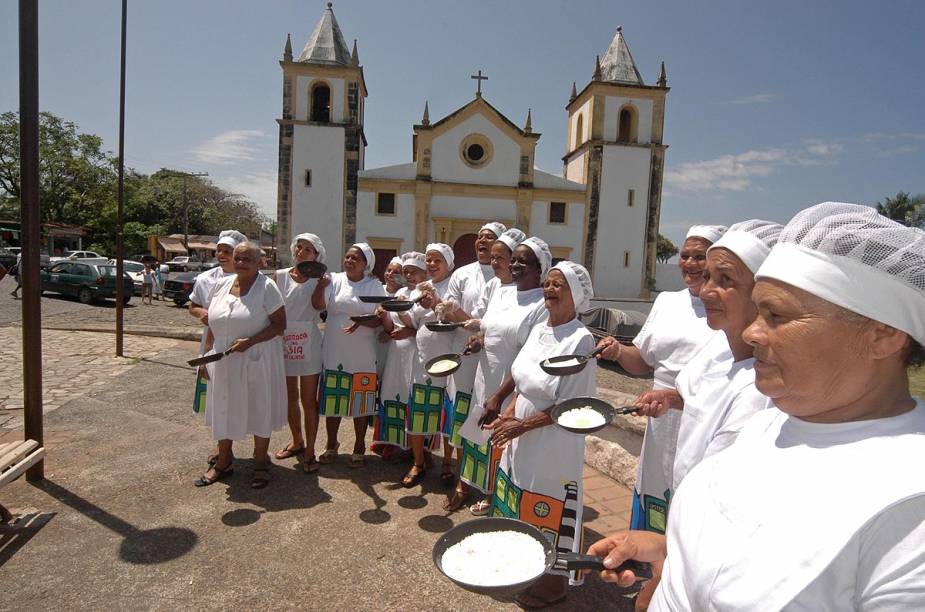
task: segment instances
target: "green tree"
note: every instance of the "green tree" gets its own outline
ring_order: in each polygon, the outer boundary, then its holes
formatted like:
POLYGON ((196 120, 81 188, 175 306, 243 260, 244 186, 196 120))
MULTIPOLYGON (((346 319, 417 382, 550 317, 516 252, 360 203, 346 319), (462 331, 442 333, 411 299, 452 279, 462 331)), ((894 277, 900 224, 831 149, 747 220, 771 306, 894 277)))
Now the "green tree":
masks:
POLYGON ((893 197, 886 197, 883 202, 878 202, 876 208, 879 213, 891 219, 909 226, 917 226, 921 227, 925 221, 925 194, 921 194, 913 196, 906 192, 900 191, 893 197))
POLYGON ((657 245, 657 261, 663 263, 667 263, 669 259, 678 253, 678 249, 671 240, 665 237, 659 233, 657 245))

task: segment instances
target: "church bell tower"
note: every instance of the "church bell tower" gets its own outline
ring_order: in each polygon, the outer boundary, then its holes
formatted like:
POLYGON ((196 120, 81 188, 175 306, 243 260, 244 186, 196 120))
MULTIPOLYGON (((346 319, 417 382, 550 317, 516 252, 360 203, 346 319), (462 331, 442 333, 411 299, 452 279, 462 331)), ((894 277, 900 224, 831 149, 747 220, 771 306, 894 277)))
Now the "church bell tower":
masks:
POLYGON ((291 40, 287 35, 281 66, 283 74, 282 116, 277 121, 279 129, 277 242, 280 261, 289 262, 289 244, 295 235, 305 232, 316 233, 325 242, 326 250, 335 255, 331 267, 338 270, 339 257, 346 247, 356 241, 356 212, 357 172, 363 169, 366 141, 363 128, 365 99, 367 90, 355 40, 349 51, 333 11, 332 3, 328 2, 322 15, 298 57, 293 56, 291 40))
POLYGON ((587 185, 585 249, 580 261, 591 271, 596 294, 600 296, 639 297, 646 300, 654 288, 656 255, 665 151, 663 140, 666 95, 669 90, 663 62, 655 85, 646 85, 637 68, 622 32, 620 26, 603 57, 597 56, 591 81, 578 92, 574 83, 567 109, 567 154, 563 157, 565 178, 587 185))

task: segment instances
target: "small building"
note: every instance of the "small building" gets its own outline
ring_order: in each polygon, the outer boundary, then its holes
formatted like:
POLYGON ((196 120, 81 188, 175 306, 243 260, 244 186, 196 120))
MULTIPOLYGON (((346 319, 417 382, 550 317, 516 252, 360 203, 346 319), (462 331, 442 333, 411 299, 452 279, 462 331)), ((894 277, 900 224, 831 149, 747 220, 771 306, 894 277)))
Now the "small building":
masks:
MULTIPOLYGON (((83 238, 87 236, 88 230, 81 226, 55 222, 46 222, 41 224, 41 253, 53 256, 59 256, 65 251, 76 251, 83 250, 83 238)), ((21 246, 21 224, 20 220, 0 219, 0 246, 21 246)))

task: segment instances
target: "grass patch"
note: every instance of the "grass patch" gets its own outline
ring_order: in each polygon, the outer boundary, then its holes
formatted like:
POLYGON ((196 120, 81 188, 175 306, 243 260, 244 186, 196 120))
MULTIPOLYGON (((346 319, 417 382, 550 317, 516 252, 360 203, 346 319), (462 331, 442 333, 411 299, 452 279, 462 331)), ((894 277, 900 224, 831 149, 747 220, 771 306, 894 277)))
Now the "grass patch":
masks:
POLYGON ((920 368, 910 371, 910 388, 911 394, 925 400, 925 366, 920 367, 920 368))

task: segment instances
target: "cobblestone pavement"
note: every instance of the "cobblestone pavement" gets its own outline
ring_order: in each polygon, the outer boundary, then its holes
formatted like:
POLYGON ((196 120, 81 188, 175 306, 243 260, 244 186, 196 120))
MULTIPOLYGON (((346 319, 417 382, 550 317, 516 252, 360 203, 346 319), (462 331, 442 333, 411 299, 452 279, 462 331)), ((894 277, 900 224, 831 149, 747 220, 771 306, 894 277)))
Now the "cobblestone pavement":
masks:
MULTIPOLYGON (((115 335, 106 333, 74 332, 43 330, 43 407, 46 414, 55 410, 65 403, 117 380, 120 374, 133 367, 142 359, 154 357, 157 353, 177 344, 176 340, 125 335, 124 350, 126 357, 115 357, 115 335)), ((0 430, 22 428, 23 396, 22 371, 22 330, 18 326, 0 327, 0 430)))

